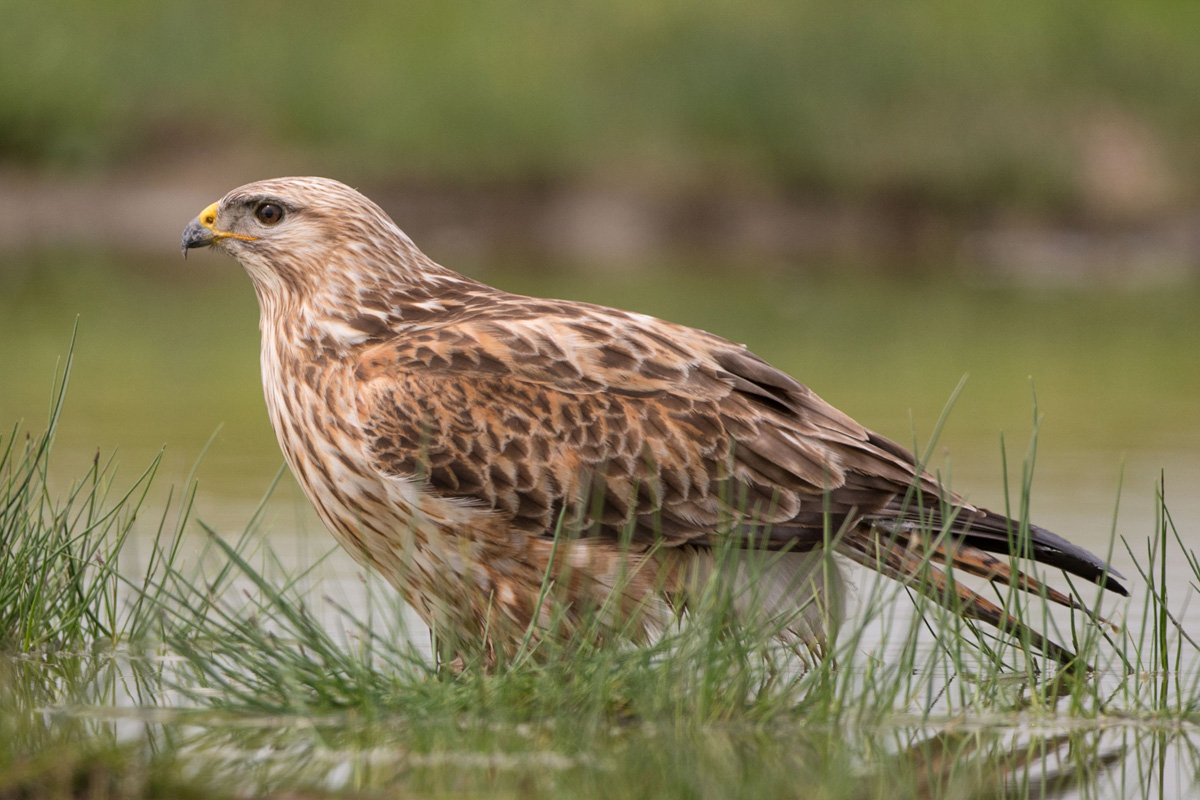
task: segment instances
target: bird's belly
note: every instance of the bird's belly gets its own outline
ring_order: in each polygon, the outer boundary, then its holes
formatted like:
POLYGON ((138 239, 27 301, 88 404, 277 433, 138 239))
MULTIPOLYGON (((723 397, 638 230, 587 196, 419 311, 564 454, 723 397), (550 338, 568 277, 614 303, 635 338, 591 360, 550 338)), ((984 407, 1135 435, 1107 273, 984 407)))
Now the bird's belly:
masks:
POLYGON ((474 516, 456 504, 426 493, 415 478, 382 475, 372 469, 353 441, 339 441, 336 436, 314 441, 280 440, 288 461, 320 517, 337 541, 362 565, 373 569, 395 586, 428 624, 468 625, 470 619, 486 617, 486 607, 495 587, 486 562, 496 555, 488 552, 495 543, 487 534, 486 511, 473 508, 474 516), (361 462, 365 469, 353 467, 361 462))

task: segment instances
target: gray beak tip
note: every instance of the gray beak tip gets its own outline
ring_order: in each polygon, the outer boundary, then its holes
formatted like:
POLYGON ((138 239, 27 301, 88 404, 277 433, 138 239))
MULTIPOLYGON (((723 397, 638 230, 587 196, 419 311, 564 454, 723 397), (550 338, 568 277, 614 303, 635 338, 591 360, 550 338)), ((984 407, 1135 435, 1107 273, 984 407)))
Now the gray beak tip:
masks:
POLYGON ((181 251, 186 260, 188 250, 195 248, 209 246, 214 240, 213 231, 203 226, 198 218, 192 220, 184 229, 181 240, 181 251))

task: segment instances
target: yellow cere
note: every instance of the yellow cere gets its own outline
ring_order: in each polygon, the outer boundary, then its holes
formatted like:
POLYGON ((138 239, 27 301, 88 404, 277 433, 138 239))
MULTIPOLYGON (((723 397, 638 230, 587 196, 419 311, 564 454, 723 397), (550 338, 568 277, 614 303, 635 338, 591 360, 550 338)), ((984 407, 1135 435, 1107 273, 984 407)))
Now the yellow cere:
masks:
POLYGON ((248 241, 255 241, 258 237, 219 230, 215 225, 217 213, 218 203, 214 202, 204 209, 198 216, 200 224, 215 233, 214 239, 229 238, 233 238, 248 241))
POLYGON ((204 209, 199 215, 200 223, 205 227, 216 232, 215 223, 218 203, 214 202, 204 209))

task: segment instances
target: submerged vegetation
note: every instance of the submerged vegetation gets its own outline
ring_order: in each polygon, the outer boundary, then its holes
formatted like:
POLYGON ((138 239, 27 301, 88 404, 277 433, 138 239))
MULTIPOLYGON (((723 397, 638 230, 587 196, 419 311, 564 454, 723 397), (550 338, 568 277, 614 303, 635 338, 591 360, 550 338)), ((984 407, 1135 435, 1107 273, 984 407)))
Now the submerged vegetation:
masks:
MULTIPOLYGON (((1088 796, 1161 796, 1200 767, 1200 645, 1175 623, 1176 587, 1166 586, 1165 562, 1183 557, 1200 582, 1198 556, 1184 545, 1160 494, 1158 530, 1147 542, 1127 542, 1142 593, 1129 608, 1098 609, 1120 629, 1096 623, 1085 614, 1053 615, 1036 599, 1008 607, 1024 622, 1074 646, 1094 672, 1067 673, 1006 635, 979 630, 892 581, 866 583, 830 657, 806 666, 771 643, 770 632, 731 623, 720 592, 646 647, 629 647, 588 638, 538 641, 495 669, 438 670, 395 593, 368 577, 352 597, 334 597, 320 585, 320 562, 289 569, 261 535, 262 509, 232 538, 193 519, 193 486, 149 519, 147 496, 157 461, 120 490, 110 460, 97 458, 84 477, 57 493, 49 474, 53 443, 71 363, 67 360, 45 432, 31 437, 15 427, 0 443, 0 791, 0 798, 401 794, 434 797, 494 793, 500 796, 785 796, 805 787, 820 797, 1054 796, 1071 788, 1088 796)), ((1025 513, 1031 481, 1028 463, 1013 512, 1025 513)), ((1101 594, 1074 587, 1092 608, 1101 594)))

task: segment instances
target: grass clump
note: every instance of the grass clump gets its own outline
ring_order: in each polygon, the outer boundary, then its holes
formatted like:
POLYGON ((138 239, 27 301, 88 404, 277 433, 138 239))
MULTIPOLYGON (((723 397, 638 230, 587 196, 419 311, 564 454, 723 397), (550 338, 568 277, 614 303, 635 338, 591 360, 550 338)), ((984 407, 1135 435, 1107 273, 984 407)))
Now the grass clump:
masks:
POLYGON ((0 650, 74 649, 114 640, 119 634, 118 580, 118 558, 155 474, 157 459, 123 493, 113 494, 114 460, 101 461, 98 452, 84 476, 73 483, 59 499, 53 499, 49 483, 49 465, 55 431, 61 414, 73 357, 69 354, 58 382, 47 427, 39 436, 22 435, 19 424, 6 437, 0 436, 0 650))

